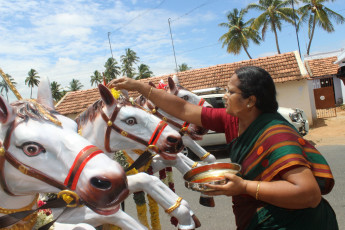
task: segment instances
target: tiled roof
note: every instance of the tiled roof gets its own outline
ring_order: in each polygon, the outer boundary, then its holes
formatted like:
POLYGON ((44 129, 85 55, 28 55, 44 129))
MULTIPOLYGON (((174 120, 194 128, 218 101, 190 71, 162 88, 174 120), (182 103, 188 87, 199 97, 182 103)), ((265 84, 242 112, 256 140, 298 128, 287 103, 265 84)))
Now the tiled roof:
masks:
POLYGON ((318 59, 314 59, 306 61, 305 62, 306 68, 309 73, 310 77, 312 78, 325 76, 336 75, 339 67, 339 65, 333 63, 337 60, 337 57, 335 56, 332 57, 330 57, 318 59))
MULTIPOLYGON (((269 72, 276 83, 297 80, 306 79, 308 75, 302 75, 299 66, 298 61, 294 52, 290 52, 282 54, 266 57, 238 62, 218 65, 214 66, 186 71, 178 73, 179 83, 184 87, 190 90, 192 90, 215 87, 225 87, 230 77, 234 72, 234 70, 240 67, 252 65, 261 67, 269 72)), ((64 115, 75 113, 79 113, 85 110, 87 107, 100 98, 97 87, 96 89, 91 89, 68 93, 56 107, 59 112, 64 115)), ((162 78, 166 84, 168 76, 172 77, 175 73, 167 75, 143 79, 140 81, 147 82, 151 81, 157 85, 162 78)))

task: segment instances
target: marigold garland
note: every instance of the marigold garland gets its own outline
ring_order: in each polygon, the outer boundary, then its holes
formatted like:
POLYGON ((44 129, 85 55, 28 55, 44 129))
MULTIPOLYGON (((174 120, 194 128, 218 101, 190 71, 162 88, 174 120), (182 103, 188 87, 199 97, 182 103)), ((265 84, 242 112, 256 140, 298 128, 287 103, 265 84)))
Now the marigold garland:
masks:
POLYGON ((147 195, 149 203, 149 206, 151 218, 151 222, 152 230, 161 230, 160 220, 159 215, 159 208, 157 202, 149 195, 147 195))

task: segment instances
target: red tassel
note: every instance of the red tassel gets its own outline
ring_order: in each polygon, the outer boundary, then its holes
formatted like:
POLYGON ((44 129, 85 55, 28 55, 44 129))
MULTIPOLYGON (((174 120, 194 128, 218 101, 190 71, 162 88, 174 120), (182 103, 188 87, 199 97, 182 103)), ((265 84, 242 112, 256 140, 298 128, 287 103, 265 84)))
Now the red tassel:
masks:
POLYGON ((105 76, 103 71, 102 73, 103 75, 103 83, 105 87, 107 84, 105 76))

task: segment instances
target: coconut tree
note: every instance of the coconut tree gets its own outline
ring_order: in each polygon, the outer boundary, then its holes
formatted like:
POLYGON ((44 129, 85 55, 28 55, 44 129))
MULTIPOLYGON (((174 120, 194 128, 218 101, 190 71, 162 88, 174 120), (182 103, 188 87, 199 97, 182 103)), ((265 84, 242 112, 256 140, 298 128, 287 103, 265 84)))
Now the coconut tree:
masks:
POLYGON ((62 97, 61 86, 62 85, 58 84, 56 81, 52 81, 50 85, 52 93, 52 96, 57 103, 62 97))
POLYGON ((29 86, 31 89, 30 99, 31 97, 32 99, 32 89, 34 86, 38 86, 39 82, 40 82, 39 80, 40 76, 39 78, 37 71, 33 69, 30 69, 29 73, 28 71, 28 76, 25 80, 25 84, 29 86))
POLYGON ((107 82, 111 81, 111 80, 116 78, 121 73, 120 71, 120 67, 116 64, 118 64, 116 60, 115 59, 111 57, 110 59, 109 57, 104 66, 105 68, 105 70, 104 74, 107 82))
POLYGON ((145 64, 141 64, 138 68, 138 73, 136 79, 136 80, 141 79, 148 78, 152 76, 153 76, 153 72, 151 70, 150 72, 149 66, 145 64))
POLYGON ((90 76, 91 80, 90 81, 92 87, 95 83, 96 86, 101 83, 102 83, 103 79, 103 77, 100 72, 96 70, 95 72, 94 70, 94 74, 90 76))
POLYGON ((69 88, 68 86, 69 91, 76 91, 81 90, 83 86, 80 82, 80 81, 76 79, 72 79, 72 80, 69 84, 69 88))
POLYGON ((181 72, 186 71, 192 69, 192 67, 189 67, 188 64, 184 63, 180 64, 182 65, 178 65, 178 72, 181 72))
POLYGON ((125 55, 121 55, 122 69, 122 73, 128 77, 133 78, 135 74, 133 65, 137 63, 140 59, 136 54, 136 52, 135 52, 129 48, 128 47, 125 51, 125 55))
POLYGON ((325 2, 329 2, 329 0, 302 0, 300 1, 306 5, 301 6, 298 10, 301 16, 299 26, 301 22, 308 22, 308 33, 309 41, 307 49, 307 53, 309 56, 311 44, 313 39, 316 26, 318 26, 329 33, 334 32, 334 27, 330 19, 334 19, 336 22, 341 24, 344 23, 345 19, 343 16, 335 12, 328 8, 324 4, 325 2))
POLYGON ((229 12, 227 16, 228 22, 224 23, 220 23, 219 26, 225 27, 229 30, 219 38, 220 41, 223 41, 222 48, 227 47, 227 52, 232 53, 236 55, 240 53, 242 48, 251 60, 252 58, 248 51, 249 41, 253 41, 255 44, 259 44, 261 39, 259 35, 257 30, 252 28, 251 25, 254 19, 253 18, 244 23, 244 17, 248 10, 242 9, 240 11, 236 8, 234 8, 232 12, 229 12))
POLYGON ((262 40, 264 40, 266 31, 269 27, 273 32, 275 36, 276 45, 278 54, 281 54, 278 40, 277 30, 281 31, 282 25, 282 21, 290 23, 294 25, 294 17, 298 18, 291 7, 287 7, 291 5, 291 0, 259 0, 259 4, 252 3, 247 6, 247 9, 255 9, 262 12, 252 23, 253 28, 258 30, 262 27, 261 34, 262 40))
MULTIPOLYGON (((2 81, 0 83, 0 91, 2 95, 4 91, 5 92, 7 101, 9 101, 8 96, 9 87, 7 83, 3 78, 2 81)), ((16 86, 17 83, 14 80, 11 75, 7 74, 6 75, 8 79, 9 79, 12 84, 12 85, 16 86)))

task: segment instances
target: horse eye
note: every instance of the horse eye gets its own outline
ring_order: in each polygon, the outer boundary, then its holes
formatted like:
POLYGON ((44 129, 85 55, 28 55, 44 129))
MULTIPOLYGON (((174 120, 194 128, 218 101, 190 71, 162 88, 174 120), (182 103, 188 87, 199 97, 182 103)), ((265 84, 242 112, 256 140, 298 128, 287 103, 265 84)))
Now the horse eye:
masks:
POLYGON ((133 117, 131 117, 129 118, 124 121, 126 124, 131 126, 137 124, 137 122, 135 118, 133 117))
POLYGON ((46 152, 45 148, 41 145, 35 142, 27 142, 18 148, 21 148, 26 155, 31 157, 32 156, 36 156, 41 153, 43 152, 44 153, 46 152))
POLYGON ((185 96, 181 97, 183 100, 188 101, 189 100, 189 96, 187 95, 183 95, 185 96))

